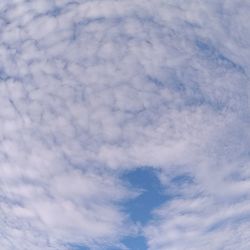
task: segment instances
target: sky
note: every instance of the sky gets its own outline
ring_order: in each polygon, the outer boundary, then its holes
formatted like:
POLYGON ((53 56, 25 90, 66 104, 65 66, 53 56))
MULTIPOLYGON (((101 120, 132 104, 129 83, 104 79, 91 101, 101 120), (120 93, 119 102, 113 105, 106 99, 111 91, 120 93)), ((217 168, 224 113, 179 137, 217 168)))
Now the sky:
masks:
POLYGON ((1 0, 0 5, 0 244, 1 250, 221 250, 250 250, 250 104, 249 100, 250 86, 250 2, 245 0, 35 0, 1 0))

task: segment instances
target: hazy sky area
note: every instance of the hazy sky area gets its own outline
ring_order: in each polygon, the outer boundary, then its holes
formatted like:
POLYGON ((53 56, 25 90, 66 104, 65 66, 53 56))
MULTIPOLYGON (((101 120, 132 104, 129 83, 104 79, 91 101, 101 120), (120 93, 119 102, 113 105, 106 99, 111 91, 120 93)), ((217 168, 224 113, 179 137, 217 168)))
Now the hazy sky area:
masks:
POLYGON ((0 0, 0 250, 250 250, 250 59, 250 1, 246 0, 0 0))

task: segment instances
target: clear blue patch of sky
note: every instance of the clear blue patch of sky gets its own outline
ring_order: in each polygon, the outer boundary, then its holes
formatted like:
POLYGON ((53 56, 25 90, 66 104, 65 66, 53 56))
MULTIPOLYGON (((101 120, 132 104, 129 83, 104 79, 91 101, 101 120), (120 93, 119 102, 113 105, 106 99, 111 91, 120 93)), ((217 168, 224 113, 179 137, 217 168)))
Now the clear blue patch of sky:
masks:
POLYGON ((139 236, 135 237, 128 237, 124 239, 123 239, 122 243, 130 250, 144 250, 148 249, 145 238, 142 236, 139 236))
POLYGON ((151 218, 151 213, 154 208, 158 207, 162 204, 169 198, 165 192, 164 194, 164 190, 157 176, 157 172, 153 168, 149 168, 143 167, 129 172, 123 175, 123 180, 128 183, 129 186, 134 189, 140 190, 143 192, 139 196, 134 199, 130 200, 125 204, 125 208, 126 212, 130 215, 130 217, 134 222, 138 222, 144 224, 148 222, 151 218))
MULTIPOLYGON (((163 187, 158 177, 158 172, 153 168, 147 167, 143 167, 129 172, 123 175, 123 180, 133 189, 142 190, 142 193, 137 197, 127 202, 125 205, 126 212, 130 215, 130 217, 134 222, 139 223, 143 226, 149 222, 152 218, 152 211, 156 208, 160 207, 162 204, 171 200, 179 194, 174 194, 170 187, 169 193, 166 192, 166 188, 163 187)), ((132 250, 146 250, 148 249, 145 238, 141 235, 133 237, 128 237, 123 239, 122 243, 132 250)), ((186 174, 172 176, 174 177, 170 179, 170 185, 173 185, 178 188, 183 185, 192 184, 194 180, 187 174, 186 174)))
MULTIPOLYGON (((141 194, 134 199, 128 201, 125 205, 125 209, 134 223, 139 223, 143 225, 150 221, 152 217, 152 211, 161 205, 170 198, 164 191, 163 187, 160 182, 157 176, 157 172, 153 168, 147 167, 142 167, 124 174, 122 178, 132 189, 139 190, 141 191, 141 194)), ((132 237, 127 237, 123 239, 122 243, 132 250, 144 250, 148 249, 145 238, 140 235, 132 237)))

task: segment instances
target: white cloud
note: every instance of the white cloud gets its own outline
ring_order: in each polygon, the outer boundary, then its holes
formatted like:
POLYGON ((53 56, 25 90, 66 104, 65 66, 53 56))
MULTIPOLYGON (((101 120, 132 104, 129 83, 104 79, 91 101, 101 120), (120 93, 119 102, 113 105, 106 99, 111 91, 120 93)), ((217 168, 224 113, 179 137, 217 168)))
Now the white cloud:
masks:
MULTIPOLYGON (((131 0, 81 1, 14 0, 0 2, 0 32, 1 36, 0 51, 0 164, 1 215, 0 244, 3 249, 66 249, 68 243, 83 243, 93 247, 116 245, 123 236, 135 233, 136 228, 121 209, 121 202, 136 195, 118 179, 121 171, 140 166, 153 166, 162 170, 162 182, 168 191, 172 176, 186 172, 196 181, 181 190, 182 198, 174 200, 158 210, 156 218, 144 229, 151 249, 207 249, 248 249, 249 165, 248 145, 249 96, 248 5, 245 1, 161 1, 131 0)), ((172 188, 173 195, 179 187, 172 188)))

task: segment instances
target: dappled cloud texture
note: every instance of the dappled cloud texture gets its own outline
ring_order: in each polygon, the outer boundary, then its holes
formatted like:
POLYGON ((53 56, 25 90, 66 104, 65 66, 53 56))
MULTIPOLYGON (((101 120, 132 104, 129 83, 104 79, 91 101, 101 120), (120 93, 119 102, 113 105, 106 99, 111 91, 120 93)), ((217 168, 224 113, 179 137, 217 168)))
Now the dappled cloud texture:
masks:
POLYGON ((249 124, 250 18, 250 4, 243 0, 213 0, 209 1, 189 0, 98 0, 1 0, 0 5, 0 197, 0 248, 4 250, 69 250, 74 245, 85 245, 92 249, 108 249, 112 246, 122 249, 127 249, 120 242, 124 237, 144 234, 149 250, 204 250, 231 249, 246 250, 250 248, 250 162, 249 149, 250 143, 249 124), (160 179, 166 192, 173 198, 154 211, 152 219, 142 228, 129 219, 129 213, 121 205, 138 194, 118 177, 124 172, 142 166, 151 166, 160 171, 160 179), (181 182, 173 181, 176 176, 184 176, 181 182))

